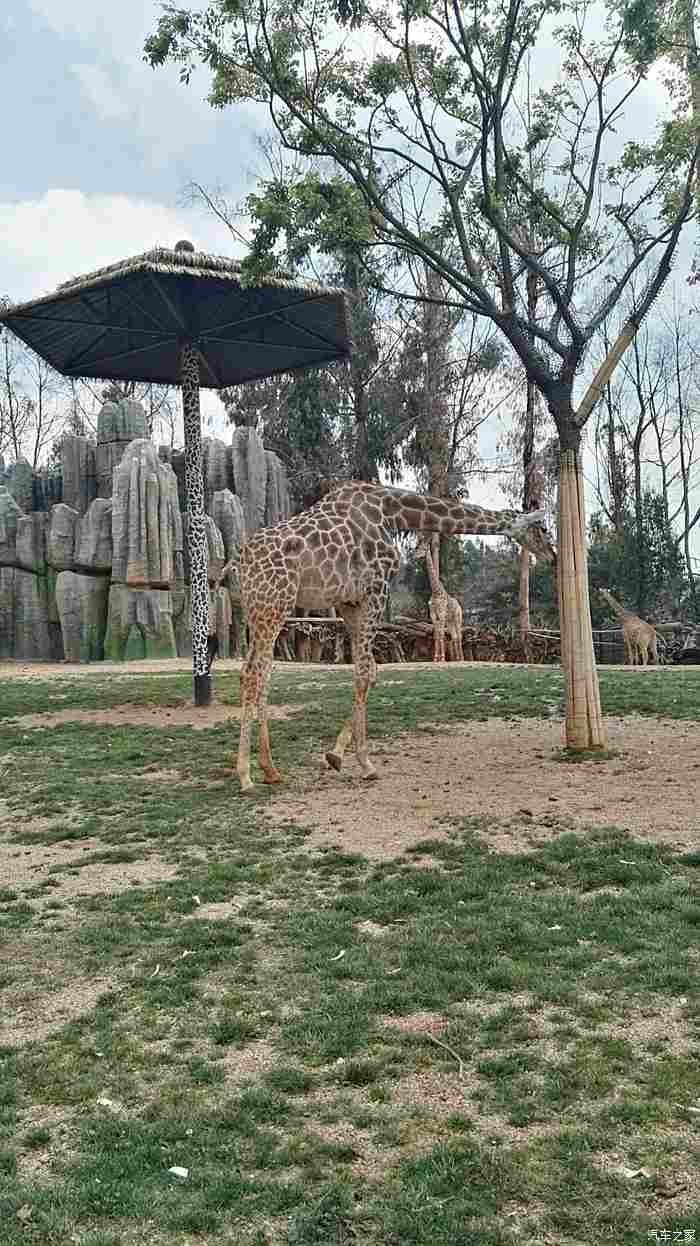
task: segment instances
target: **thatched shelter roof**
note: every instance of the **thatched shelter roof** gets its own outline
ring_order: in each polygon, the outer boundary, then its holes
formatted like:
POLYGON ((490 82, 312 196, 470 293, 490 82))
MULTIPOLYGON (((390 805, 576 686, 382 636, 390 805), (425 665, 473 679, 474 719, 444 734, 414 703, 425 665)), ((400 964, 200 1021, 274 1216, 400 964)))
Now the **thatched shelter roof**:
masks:
POLYGON ((180 349, 184 341, 195 341, 201 354, 201 385, 219 388, 284 372, 309 368, 350 357, 350 338, 343 290, 292 281, 284 274, 266 277, 253 286, 244 285, 239 261, 195 251, 191 244, 179 242, 173 250, 161 246, 61 284, 53 294, 5 309, 0 320, 64 375, 81 378, 179 383, 180 349))

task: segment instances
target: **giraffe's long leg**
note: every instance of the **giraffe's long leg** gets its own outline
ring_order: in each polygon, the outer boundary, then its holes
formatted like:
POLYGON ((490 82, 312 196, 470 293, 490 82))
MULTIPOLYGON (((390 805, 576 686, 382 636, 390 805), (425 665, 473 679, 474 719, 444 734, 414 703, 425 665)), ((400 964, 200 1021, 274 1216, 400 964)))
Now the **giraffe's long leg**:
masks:
POLYGON ((250 742, 253 719, 260 718, 259 755, 265 783, 279 782, 281 777, 271 761, 267 715, 267 691, 273 664, 274 645, 288 611, 285 604, 283 608, 251 616, 248 620, 251 636, 247 654, 240 675, 241 703, 241 722, 237 766, 242 792, 252 791, 253 787, 250 770, 250 742))
POLYGON ((249 645, 247 654, 240 673, 240 689, 241 711, 239 744, 237 762, 237 771, 242 791, 246 792, 254 789, 250 771, 250 741, 252 724, 256 713, 257 678, 256 674, 257 648, 254 633, 249 645))
POLYGON ((438 609, 431 605, 430 610, 431 620, 433 624, 434 636, 434 656, 433 660, 436 662, 445 661, 445 624, 438 609))
POLYGON ((256 704, 259 723, 259 761, 264 777, 263 781, 268 784, 272 784, 282 781, 282 776, 273 764, 271 756, 267 710, 267 699, 270 677, 273 666, 273 653, 271 649, 264 653, 259 662, 258 683, 256 704))
POLYGON ((332 750, 326 754, 326 760, 335 770, 340 770, 345 752, 349 743, 353 741, 362 777, 369 780, 377 778, 377 772, 369 758, 367 747, 366 704, 367 691, 376 684, 376 664, 372 653, 373 621, 375 617, 381 618, 383 607, 383 598, 377 602, 369 601, 356 606, 341 606, 340 610, 350 633, 354 668, 353 684, 354 698, 350 717, 343 725, 332 750))
MULTIPOLYGON (((337 771, 341 770, 345 753, 353 735, 352 717, 349 717, 343 724, 332 749, 325 753, 325 758, 328 764, 337 771)), ((353 625, 353 612, 356 607, 340 607, 339 611, 345 623, 351 641, 351 658, 354 665, 357 659, 355 633, 353 625)))

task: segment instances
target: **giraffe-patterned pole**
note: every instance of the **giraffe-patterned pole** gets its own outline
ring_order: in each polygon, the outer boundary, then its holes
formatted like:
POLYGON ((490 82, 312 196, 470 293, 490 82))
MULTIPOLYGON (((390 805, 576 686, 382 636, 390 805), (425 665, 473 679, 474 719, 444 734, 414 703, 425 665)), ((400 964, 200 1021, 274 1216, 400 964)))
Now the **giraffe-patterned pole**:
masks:
POLYGON ((209 626, 208 555, 204 517, 204 493, 202 467, 201 420, 199 392, 199 362, 196 348, 190 343, 185 343, 181 350, 181 379, 184 423, 186 504, 188 517, 188 544, 190 567, 190 580, 194 700, 195 706, 207 706, 211 699, 211 677, 208 673, 207 643, 209 626))

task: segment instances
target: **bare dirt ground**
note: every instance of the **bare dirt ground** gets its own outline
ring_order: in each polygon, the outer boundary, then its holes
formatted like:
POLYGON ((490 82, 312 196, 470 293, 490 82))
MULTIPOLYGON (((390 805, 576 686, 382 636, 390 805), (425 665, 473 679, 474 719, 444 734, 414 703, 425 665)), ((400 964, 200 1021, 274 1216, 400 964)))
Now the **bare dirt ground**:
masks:
POLYGON ((134 886, 145 887, 152 884, 173 879, 177 876, 179 866, 144 848, 144 856, 128 862, 98 862, 82 864, 82 853, 103 849, 102 840, 91 837, 81 841, 78 851, 73 840, 54 845, 42 844, 27 846, 0 842, 0 868, 3 884, 13 890, 33 890, 51 880, 46 896, 33 898, 34 907, 39 911, 48 900, 65 901, 83 896, 103 894, 110 895, 134 886))
MULTIPOLYGON (((450 727, 421 724, 424 730, 373 750, 381 778, 373 784, 360 781, 350 754, 341 775, 328 771, 318 757, 309 757, 309 769, 292 791, 287 785, 265 813, 273 825, 295 820, 314 828, 306 844, 313 849, 338 844, 376 859, 395 856, 422 839, 447 836, 446 819, 484 815, 501 821, 488 832, 489 842, 499 851, 521 851, 560 833, 564 826, 615 825, 686 851, 700 846, 700 758, 697 723, 629 717, 607 720, 610 746, 619 756, 604 762, 566 763, 554 759, 563 739, 559 720, 488 721, 450 727)), ((102 710, 68 710, 14 719, 18 725, 47 726, 66 721, 205 727, 237 716, 237 707, 214 703, 200 710, 187 703, 171 707, 124 705, 102 710)), ((24 678, 112 676, 123 677, 141 673, 172 674, 191 670, 190 659, 86 665, 0 662, 0 677, 24 678)), ((349 667, 303 663, 278 663, 275 670, 303 673, 310 688, 322 679, 349 667)), ((409 670, 434 669, 433 662, 387 665, 381 675, 385 684, 409 670)), ((673 679, 675 667, 635 669, 634 678, 653 670, 673 679)), ((239 670, 239 660, 217 662, 215 673, 239 670)), ((273 706, 270 717, 286 717, 299 707, 273 706)), ((112 883, 118 890, 128 882, 115 873, 112 883)), ((486 666, 504 669, 500 663, 479 663, 486 666)))
MULTIPOLYGON (((62 662, 27 662, 20 660, 0 660, 0 678, 41 678, 124 676, 139 674, 173 675, 191 673, 193 663, 189 657, 116 663, 104 662, 85 664, 62 662)), ((276 673, 300 671, 306 674, 327 675, 342 672, 349 673, 351 668, 348 664, 336 665, 321 663, 275 661, 276 673)), ((435 668, 432 661, 380 664, 380 670, 398 672, 435 668)), ((212 672, 232 673, 240 670, 242 663, 240 659, 217 659, 212 672)), ((503 670, 527 669, 526 664, 508 664, 484 661, 464 663, 470 667, 492 667, 503 670)), ((636 667, 635 674, 652 672, 672 675, 680 668, 669 666, 636 667)), ((538 665, 532 668, 541 672, 557 668, 538 665)), ((628 669, 624 667, 610 665, 605 670, 628 669)))
POLYGON ((483 833, 497 851, 520 852, 561 833, 563 826, 613 825, 684 851, 700 848, 700 733, 696 723, 629 717, 607 720, 609 744, 619 755, 608 761, 569 763, 554 759, 563 742, 561 722, 535 719, 506 722, 496 720, 435 729, 435 734, 410 734, 391 746, 373 750, 380 778, 370 783, 360 781, 351 755, 340 775, 325 769, 315 757, 302 787, 275 800, 265 811, 274 825, 296 820, 315 829, 305 843, 316 848, 335 844, 378 860, 396 856, 422 839, 447 837, 446 819, 482 816, 507 820, 483 833))
MULTIPOLYGON (((51 727, 64 722, 89 722, 97 724, 118 726, 125 725, 168 727, 189 726, 196 730, 201 730, 232 719, 240 719, 240 708, 227 704, 220 704, 215 701, 207 707, 195 707, 190 701, 173 706, 151 706, 126 703, 122 705, 103 709, 69 709, 52 712, 22 715, 12 719, 12 723, 22 727, 51 727)), ((300 711, 303 707, 297 706, 269 705, 268 712, 270 720, 280 720, 300 711)))

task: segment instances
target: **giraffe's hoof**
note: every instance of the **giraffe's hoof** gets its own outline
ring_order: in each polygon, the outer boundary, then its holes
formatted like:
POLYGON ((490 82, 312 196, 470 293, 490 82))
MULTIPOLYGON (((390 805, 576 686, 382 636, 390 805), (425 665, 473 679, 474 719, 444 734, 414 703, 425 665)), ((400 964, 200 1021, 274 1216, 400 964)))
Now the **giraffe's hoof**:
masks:
POLYGON ((240 789, 242 794, 250 794, 254 792, 255 786, 252 781, 245 783, 241 782, 240 789))
POLYGON ((339 772, 342 767, 342 757, 330 751, 325 754, 325 759, 330 767, 339 772))
POLYGON ((372 768, 372 769, 362 773, 361 777, 363 781, 370 781, 377 780, 379 776, 376 770, 372 768))
POLYGON ((275 784, 283 781, 283 776, 278 770, 273 768, 273 769, 264 772, 263 782, 267 784, 275 784))

